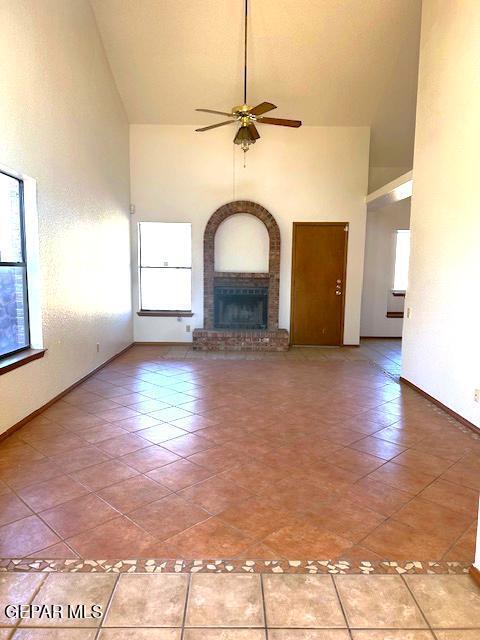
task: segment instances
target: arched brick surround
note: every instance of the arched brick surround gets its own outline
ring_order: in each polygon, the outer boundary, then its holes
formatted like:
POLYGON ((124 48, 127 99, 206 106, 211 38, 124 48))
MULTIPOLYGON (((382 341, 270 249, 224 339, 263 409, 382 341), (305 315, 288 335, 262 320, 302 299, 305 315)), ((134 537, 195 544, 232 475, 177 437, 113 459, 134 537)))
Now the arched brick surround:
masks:
MULTIPOLYGON (((253 215, 263 222, 267 229, 269 236, 269 272, 260 276, 268 282, 269 293, 268 302, 268 331, 274 331, 278 329, 279 315, 279 289, 280 267, 280 230, 274 218, 265 208, 258 204, 250 201, 233 201, 218 208, 213 214, 207 223, 204 235, 204 328, 211 331, 214 327, 214 301, 215 267, 215 235, 221 223, 229 217, 236 214, 245 213, 253 215)), ((246 273, 242 274, 223 273, 218 275, 222 277, 241 278, 248 279, 259 275, 246 273)))

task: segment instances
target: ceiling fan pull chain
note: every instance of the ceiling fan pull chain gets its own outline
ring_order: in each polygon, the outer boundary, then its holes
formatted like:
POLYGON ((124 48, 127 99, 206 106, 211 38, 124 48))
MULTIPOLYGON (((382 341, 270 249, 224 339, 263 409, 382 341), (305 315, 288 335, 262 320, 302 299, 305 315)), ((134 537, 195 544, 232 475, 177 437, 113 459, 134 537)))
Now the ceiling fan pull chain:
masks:
POLYGON ((236 148, 234 144, 233 146, 233 158, 232 156, 233 164, 233 172, 232 179, 233 177, 232 194, 233 196, 232 201, 236 201, 236 158, 235 156, 236 152, 236 148))

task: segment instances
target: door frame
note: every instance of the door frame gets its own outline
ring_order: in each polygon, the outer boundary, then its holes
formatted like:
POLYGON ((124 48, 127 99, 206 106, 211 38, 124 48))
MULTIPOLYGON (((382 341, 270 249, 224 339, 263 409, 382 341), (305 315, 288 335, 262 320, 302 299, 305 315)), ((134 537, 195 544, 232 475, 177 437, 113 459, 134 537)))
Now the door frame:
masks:
MULTIPOLYGON (((342 307, 340 333, 340 340, 338 344, 333 346, 344 346, 345 305, 346 294, 347 274, 348 245, 349 233, 349 222, 301 222, 293 222, 292 245, 291 272, 290 314, 290 337, 289 342, 290 346, 295 346, 293 341, 294 317, 294 302, 295 280, 295 259, 296 237, 296 229, 300 226, 324 226, 343 227, 345 231, 345 252, 342 276, 342 307)), ((316 345, 298 345, 301 346, 318 346, 316 345)))

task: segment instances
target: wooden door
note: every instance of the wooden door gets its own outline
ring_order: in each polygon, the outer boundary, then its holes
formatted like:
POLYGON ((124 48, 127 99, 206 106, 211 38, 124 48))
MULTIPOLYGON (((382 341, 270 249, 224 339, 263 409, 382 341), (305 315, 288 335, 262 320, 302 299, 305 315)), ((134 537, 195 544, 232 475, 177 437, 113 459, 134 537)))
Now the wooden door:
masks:
POLYGON ((291 303, 291 342, 295 345, 343 345, 343 333, 348 223, 308 223, 298 222, 293 225, 292 290, 291 303))

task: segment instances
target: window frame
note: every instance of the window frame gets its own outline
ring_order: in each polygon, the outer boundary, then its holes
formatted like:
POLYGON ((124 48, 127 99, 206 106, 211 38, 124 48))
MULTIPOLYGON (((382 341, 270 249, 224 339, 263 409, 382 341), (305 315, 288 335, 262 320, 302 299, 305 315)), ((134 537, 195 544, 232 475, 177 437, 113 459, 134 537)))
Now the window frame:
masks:
POLYGON ((142 266, 142 246, 141 227, 142 223, 173 224, 188 224, 190 228, 190 239, 192 232, 192 223, 183 221, 179 222, 167 222, 155 220, 138 221, 138 284, 139 308, 137 315, 142 316, 187 317, 193 316, 192 309, 192 290, 190 285, 190 308, 185 310, 175 309, 146 309, 143 307, 142 292, 142 270, 147 269, 160 269, 164 270, 168 269, 183 270, 190 271, 190 284, 192 279, 192 264, 188 267, 168 266, 142 266))
POLYGON ((24 184, 23 179, 11 174, 7 171, 0 169, 0 173, 18 182, 19 188, 19 212, 20 226, 21 262, 7 261, 0 260, 0 270, 3 267, 14 267, 23 269, 23 282, 24 316, 26 341, 27 345, 0 355, 0 362, 25 351, 31 349, 31 336, 28 285, 28 274, 27 251, 25 213, 24 184))
POLYGON ((397 257, 398 243, 399 233, 409 233, 409 252, 410 254, 411 234, 411 229, 396 229, 394 232, 394 248, 393 252, 394 256, 393 265, 393 271, 392 286, 391 291, 393 296, 401 297, 405 297, 407 289, 400 289, 395 287, 395 279, 397 268, 397 257))

